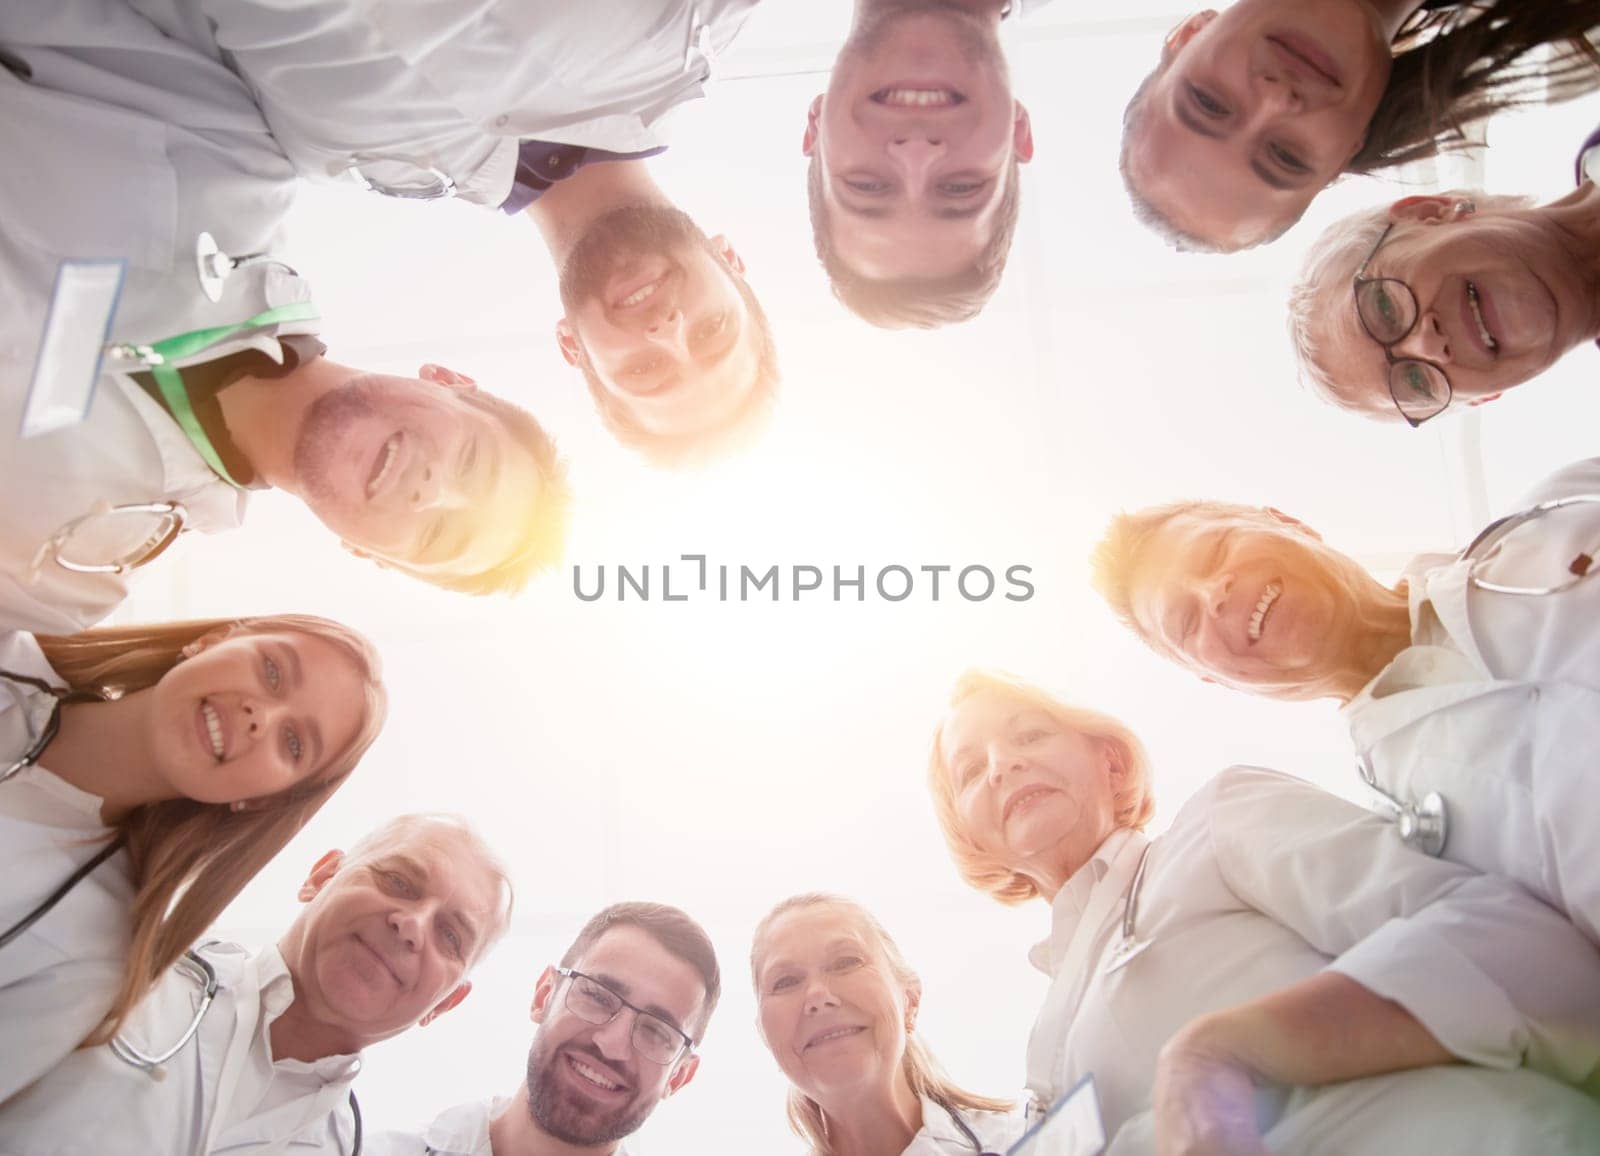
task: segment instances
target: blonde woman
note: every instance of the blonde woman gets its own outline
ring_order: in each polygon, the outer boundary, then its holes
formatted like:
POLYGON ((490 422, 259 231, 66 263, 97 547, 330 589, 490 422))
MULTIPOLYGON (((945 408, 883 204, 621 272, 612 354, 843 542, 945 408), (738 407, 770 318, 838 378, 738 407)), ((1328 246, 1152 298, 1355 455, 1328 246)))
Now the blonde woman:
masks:
POLYGON ((112 1039, 132 1008, 347 777, 380 730, 387 707, 376 654, 364 637, 339 624, 303 615, 95 629, 69 637, 0 633, 0 872, 0 1103, 34 1081, 78 1046, 112 1039))
POLYGON ((762 1037, 791 1083, 787 1112, 792 1127, 808 1145, 811 1156, 950 1156, 1002 1152, 1022 1133, 1022 1122, 1009 1103, 964 1091, 945 1075, 915 1031, 922 991, 920 981, 880 923, 860 905, 835 895, 815 893, 796 896, 776 905, 755 930, 751 959, 762 1037))
POLYGON ((1052 906, 1051 934, 1029 956, 1051 982, 1029 1044, 1026 1068, 1034 1105, 1049 1104, 1093 1072, 1108 1136, 1127 1128, 1114 1150, 1178 1152, 1592 1152, 1600 1133, 1600 1108, 1560 1082, 1581 1083, 1600 1063, 1600 959, 1571 924, 1509 882, 1412 851, 1390 836, 1385 821, 1297 779, 1250 767, 1225 770, 1187 801, 1165 833, 1153 839, 1141 833, 1153 810, 1148 763, 1139 740, 1117 719, 1067 705, 1024 683, 974 672, 959 680, 934 741, 928 774, 936 812, 958 868, 969 883, 1008 904, 1042 898, 1052 906))

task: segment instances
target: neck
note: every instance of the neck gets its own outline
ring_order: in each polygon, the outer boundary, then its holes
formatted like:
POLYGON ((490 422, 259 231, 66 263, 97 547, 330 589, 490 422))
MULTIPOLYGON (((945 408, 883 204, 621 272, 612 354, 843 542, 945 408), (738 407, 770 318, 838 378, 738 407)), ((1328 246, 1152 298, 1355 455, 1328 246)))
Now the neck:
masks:
POLYGON ((645 162, 637 160, 589 164, 567 179, 556 183, 528 207, 526 212, 538 228, 557 267, 563 265, 572 248, 596 219, 616 209, 632 205, 649 204, 671 207, 673 203, 652 179, 645 162))
POLYGON ((894 1078, 887 1088, 870 1086, 852 1090, 851 1099, 823 1106, 829 1146, 834 1156, 883 1156, 887 1153, 901 1153, 910 1145, 923 1123, 921 1101, 910 1087, 901 1065, 897 1065, 894 1078))
POLYGON ((309 1010, 298 979, 294 977, 294 1000, 270 1026, 269 1033, 273 1061, 288 1059, 309 1063, 333 1056, 358 1054, 366 1042, 345 1029, 334 1027, 316 1019, 309 1010))
POLYGON ((540 1127, 529 1109, 527 1084, 525 1080, 490 1123, 491 1153, 495 1156, 610 1156, 618 1150, 619 1144, 583 1147, 571 1144, 551 1136, 540 1127))
POLYGON ((1353 642, 1350 661, 1345 668, 1331 676, 1326 693, 1347 704, 1404 649, 1411 644, 1411 625, 1408 599, 1404 586, 1395 591, 1372 582, 1372 589, 1353 627, 1353 642))
POLYGON ((218 402, 229 433, 254 470, 271 486, 293 493, 295 476, 293 462, 296 439, 306 411, 317 399, 362 372, 321 356, 301 365, 283 377, 265 379, 244 375, 218 393, 218 402))
POLYGON ((39 758, 55 774, 75 787, 103 798, 102 821, 112 826, 139 806, 179 797, 160 773, 150 743, 152 689, 147 688, 108 702, 69 703, 62 706, 60 730, 39 758))
POLYGON ((856 0, 853 18, 853 25, 860 25, 863 21, 874 18, 884 11, 901 10, 911 10, 921 7, 932 9, 960 9, 985 18, 998 27, 1004 11, 1011 6, 1013 0, 923 0, 922 4, 914 0, 856 0))
POLYGON ((1083 841, 1070 831, 1062 840, 1012 868, 1032 881, 1044 899, 1052 903, 1059 892, 1075 874, 1090 862, 1103 844, 1117 829, 1107 815, 1101 829, 1086 850, 1071 854, 1072 847, 1083 847, 1083 841))
POLYGON ((1392 42, 1408 19, 1422 7, 1422 0, 1367 0, 1367 4, 1374 16, 1377 25, 1386 41, 1392 42))
POLYGON ((1575 267, 1574 280, 1583 286, 1582 302, 1589 312, 1569 329, 1588 337, 1600 337, 1600 186, 1587 180, 1576 189, 1559 199, 1536 210, 1558 234, 1558 251, 1570 255, 1575 267))

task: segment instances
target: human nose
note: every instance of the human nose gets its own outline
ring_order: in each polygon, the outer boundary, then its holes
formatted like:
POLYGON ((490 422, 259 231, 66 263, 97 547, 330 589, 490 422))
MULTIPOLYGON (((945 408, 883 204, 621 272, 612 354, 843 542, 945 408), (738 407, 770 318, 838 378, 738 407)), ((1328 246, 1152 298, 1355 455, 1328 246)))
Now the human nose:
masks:
POLYGON ((391 912, 389 922, 399 941, 408 950, 413 952, 420 951, 426 939, 426 927, 430 914, 425 904, 419 903, 404 903, 391 912))
POLYGON ((596 1046, 607 1059, 618 1061, 626 1059, 632 1051, 632 1034, 635 1014, 628 1007, 620 1007, 614 1017, 595 1029, 592 1037, 596 1046))
POLYGON ((826 975, 819 972, 812 979, 806 988, 804 1010, 807 1015, 817 1014, 826 1009, 838 1007, 840 1002, 829 986, 826 975))
POLYGON ((675 305, 660 314, 647 325, 646 333, 653 342, 680 353, 686 353, 685 319, 682 309, 675 305))
POLYGON ((1009 745, 997 742, 991 745, 989 752, 989 780, 997 785, 1007 774, 1022 770, 1025 766, 1025 760, 1020 750, 1009 745))
POLYGON ((1439 364, 1448 364, 1451 360, 1451 346, 1436 311, 1431 309, 1419 315, 1416 323, 1408 334, 1390 348, 1395 357, 1407 357, 1439 364))
POLYGON ((248 697, 241 700, 240 707, 244 731, 252 741, 269 736, 276 732, 280 721, 287 711, 287 705, 269 698, 263 699, 248 697))
POLYGON ((924 185, 929 168, 947 152, 946 143, 942 138, 924 133, 909 133, 889 138, 885 146, 885 151, 892 164, 900 170, 909 187, 918 188, 924 185))
POLYGON ((1202 610, 1207 618, 1218 618, 1224 611, 1234 585, 1234 574, 1224 569, 1202 580, 1199 592, 1202 610))
POLYGON ((430 461, 418 461, 411 466, 404 480, 404 488, 401 492, 408 507, 414 511, 424 511, 439 508, 457 508, 466 504, 468 499, 445 473, 430 461))

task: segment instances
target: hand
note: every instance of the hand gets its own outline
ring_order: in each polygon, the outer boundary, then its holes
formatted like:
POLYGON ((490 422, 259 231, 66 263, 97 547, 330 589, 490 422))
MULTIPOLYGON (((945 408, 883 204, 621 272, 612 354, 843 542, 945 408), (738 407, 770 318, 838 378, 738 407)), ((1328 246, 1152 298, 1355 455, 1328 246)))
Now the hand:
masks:
POLYGON ((419 368, 417 376, 422 380, 448 386, 468 388, 477 388, 476 380, 467 375, 433 363, 426 363, 419 368))
POLYGON ((1267 1151, 1262 1142, 1255 1117, 1255 1085, 1249 1070, 1208 1038, 1205 1018, 1186 1026, 1164 1046, 1157 1062, 1153 1098, 1158 1156, 1263 1156, 1267 1151))

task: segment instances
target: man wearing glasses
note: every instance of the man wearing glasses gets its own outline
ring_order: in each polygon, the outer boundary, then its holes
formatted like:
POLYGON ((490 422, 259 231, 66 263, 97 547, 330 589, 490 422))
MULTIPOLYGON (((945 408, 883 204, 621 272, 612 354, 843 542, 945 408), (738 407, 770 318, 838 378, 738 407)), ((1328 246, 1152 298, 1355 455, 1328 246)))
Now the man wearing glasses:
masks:
POLYGON ((1586 178, 1575 191, 1548 205, 1535 205, 1531 198, 1457 192, 1412 197, 1352 215, 1330 226, 1312 249, 1290 297, 1290 328, 1303 377, 1326 401, 1371 417, 1419 425, 1454 407, 1481 404, 1538 375, 1573 348, 1600 336, 1600 191, 1586 178))
POLYGON ((621 1141, 639 1128, 659 1102, 690 1083, 700 1064, 696 1049, 720 995, 720 973, 711 942, 703 929, 683 912, 661 904, 630 902, 607 907, 588 922, 557 966, 547 967, 537 983, 530 1016, 537 1026, 528 1055, 525 1079, 512 1097, 455 1106, 442 1114, 420 1134, 389 1133, 371 1138, 373 1156, 556 1156, 578 1148, 603 1156, 621 1152, 621 1141))

